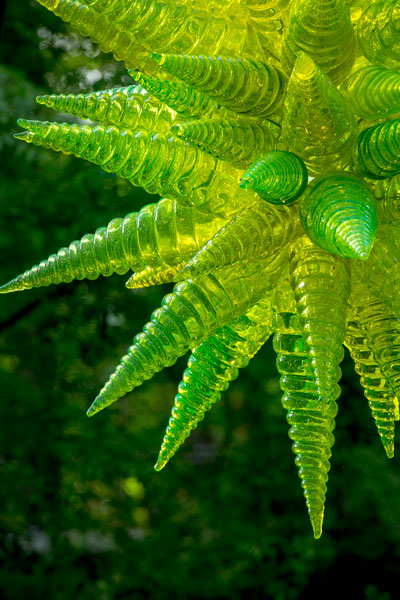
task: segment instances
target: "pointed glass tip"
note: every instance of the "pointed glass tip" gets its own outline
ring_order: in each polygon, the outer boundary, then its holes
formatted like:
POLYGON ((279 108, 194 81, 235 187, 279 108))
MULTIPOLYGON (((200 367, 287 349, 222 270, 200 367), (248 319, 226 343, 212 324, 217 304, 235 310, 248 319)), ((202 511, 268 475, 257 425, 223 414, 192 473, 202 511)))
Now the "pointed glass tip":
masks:
POLYGON ((19 291, 23 291, 25 288, 19 278, 16 278, 1 286, 0 287, 0 294, 2 294, 19 291))
POLYGON ((308 79, 314 75, 316 66, 314 62, 306 53, 302 52, 297 52, 297 58, 294 65, 293 72, 298 76, 304 79, 308 79))
POLYGON ((101 410, 101 406, 100 408, 97 404, 97 398, 96 398, 88 409, 86 413, 87 417, 91 417, 101 410))
POLYGON ((386 454, 389 459, 393 458, 394 456, 394 443, 392 442, 385 442, 387 443, 382 442, 386 454))
POLYGON ((170 129, 171 133, 176 136, 179 137, 183 137, 184 133, 184 126, 180 124, 174 124, 176 125, 172 125, 170 129))
POLYGON ((141 285, 143 284, 138 283, 136 277, 137 274, 135 272, 126 282, 125 284, 126 288, 131 289, 137 289, 144 286, 141 285))
POLYGON ((243 177, 240 182, 239 187, 243 189, 248 189, 249 187, 251 190, 253 186, 251 185, 253 182, 253 180, 251 178, 243 177))
POLYGON ((160 454, 155 465, 154 466, 154 470, 159 471, 160 471, 164 468, 168 461, 168 460, 169 459, 164 457, 160 454))
POLYGON ((36 99, 35 99, 38 104, 44 105, 51 108, 52 107, 54 106, 54 101, 51 96, 47 95, 43 95, 41 96, 37 96, 36 99))
POLYGON ((324 512, 322 510, 321 513, 315 514, 310 516, 311 525, 313 530, 313 535, 315 539, 319 539, 321 537, 322 533, 323 520, 324 516, 324 512))
POLYGON ((153 52, 155 53, 151 53, 151 59, 155 61, 158 65, 162 65, 165 61, 165 56, 166 55, 157 53, 153 52))
POLYGON ((28 131, 24 131, 24 132, 15 133, 13 136, 15 139, 24 141, 28 143, 31 143, 33 140, 35 136, 34 137, 34 133, 28 131))

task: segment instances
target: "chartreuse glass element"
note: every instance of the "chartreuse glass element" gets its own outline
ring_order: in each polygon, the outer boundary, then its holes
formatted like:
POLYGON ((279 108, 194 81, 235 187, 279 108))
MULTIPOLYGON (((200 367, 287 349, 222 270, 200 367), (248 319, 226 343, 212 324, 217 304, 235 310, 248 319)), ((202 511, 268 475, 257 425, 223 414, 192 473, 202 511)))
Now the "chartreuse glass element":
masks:
POLYGON ((280 382, 300 478, 315 537, 321 536, 326 491, 344 343, 349 347, 387 455, 394 455, 394 422, 399 419, 400 369, 400 191, 399 129, 400 10, 398 2, 351 2, 351 15, 346 0, 214 0, 197 2, 183 0, 39 0, 45 6, 123 62, 140 85, 75 95, 41 96, 37 102, 97 124, 71 124, 20 120, 23 131, 16 138, 87 160, 143 188, 166 197, 77 240, 0 288, 0 293, 116 273, 123 275, 129 288, 179 281, 139 334, 87 413, 95 414, 192 349, 156 466, 161 469, 224 390, 273 332, 280 382))
POLYGON ((264 155, 253 163, 247 170, 241 180, 240 187, 246 189, 251 189, 258 193, 263 199, 273 204, 290 204, 299 198, 306 188, 308 181, 308 174, 306 166, 300 157, 290 152, 275 150, 264 155))
POLYGON ((240 367, 245 367, 270 336, 273 330, 272 325, 272 312, 271 299, 267 296, 243 314, 217 330, 214 335, 207 339, 194 350, 188 362, 188 366, 183 375, 183 379, 178 388, 179 392, 175 398, 174 406, 155 468, 161 470, 178 449, 191 432, 204 417, 205 412, 221 397, 221 391, 228 389, 230 382, 238 377, 240 367))
POLYGON ((376 203, 373 193, 362 180, 351 175, 343 174, 339 174, 314 179, 308 187, 300 202, 300 220, 310 239, 322 248, 333 254, 348 258, 367 259, 374 243, 377 227, 377 212, 376 203))
POLYGON ((328 404, 321 400, 315 375, 311 362, 309 349, 303 334, 304 330, 294 302, 293 293, 287 281, 276 291, 276 311, 274 317, 274 349, 277 354, 277 369, 281 375, 280 384, 283 392, 282 403, 287 412, 287 421, 290 426, 289 437, 293 442, 292 449, 296 456, 295 462, 298 469, 315 539, 321 536, 328 476, 330 468, 331 447, 334 443, 333 430, 335 426, 334 419, 338 410, 336 400, 340 394, 340 389, 337 383, 341 375, 340 367, 335 368, 335 384, 332 388, 328 404))

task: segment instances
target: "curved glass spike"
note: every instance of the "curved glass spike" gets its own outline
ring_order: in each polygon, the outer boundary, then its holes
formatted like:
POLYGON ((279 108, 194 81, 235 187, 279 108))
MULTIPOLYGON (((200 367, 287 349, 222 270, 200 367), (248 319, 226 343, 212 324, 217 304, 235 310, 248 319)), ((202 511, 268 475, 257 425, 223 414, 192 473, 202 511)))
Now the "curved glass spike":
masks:
POLYGON ((384 0, 365 4, 364 10, 357 24, 356 32, 360 49, 363 55, 372 63, 391 68, 400 68, 400 29, 399 22, 400 8, 397 1, 389 0, 384 0))
POLYGON ((70 23, 81 35, 90 37, 93 42, 98 43, 101 51, 106 53, 111 52, 116 60, 123 61, 127 68, 134 69, 139 69, 151 73, 158 71, 156 65, 149 58, 148 51, 142 46, 138 42, 135 37, 128 32, 120 32, 114 25, 114 23, 105 16, 94 11, 89 7, 87 2, 82 2, 78 0, 38 0, 38 2, 46 8, 52 11, 64 21, 70 23))
POLYGON ((356 62, 350 74, 340 87, 340 91, 357 116, 363 119, 370 120, 375 120, 391 117, 399 116, 400 112, 400 74, 397 70, 390 69, 377 65, 371 65, 365 58, 360 57, 356 62))
POLYGON ((188 53, 195 51, 230 55, 234 49, 238 55, 262 56, 263 52, 255 30, 243 19, 221 15, 214 11, 210 11, 198 4, 194 7, 189 3, 176 2, 176 0, 162 0, 158 2, 151 0, 118 0, 114 2, 104 2, 104 0, 85 0, 93 9, 103 15, 107 15, 117 28, 135 35, 139 43, 153 51, 183 52, 188 53))
MULTIPOLYGON (((335 368, 335 382, 328 402, 320 397, 307 346, 302 335, 302 327, 299 316, 288 312, 287 307, 278 301, 277 311, 274 317, 275 334, 273 340, 274 349, 277 354, 277 369, 281 375, 280 385, 283 392, 282 405, 287 411, 287 420, 290 426, 289 437, 293 442, 292 449, 296 456, 295 462, 298 468, 308 511, 315 538, 321 537, 328 476, 330 466, 331 448, 335 441, 332 432, 335 426, 335 418, 338 409, 336 401, 340 394, 340 389, 337 383, 341 375, 340 367, 335 368)), ((278 293, 285 297, 283 286, 281 286, 278 293)))
POLYGON ((186 83, 205 93, 219 102, 222 106, 236 113, 243 113, 248 116, 267 117, 277 111, 282 104, 284 96, 283 92, 286 82, 286 78, 281 70, 272 64, 243 58, 229 58, 222 56, 191 56, 175 54, 153 54, 152 58, 167 71, 171 73, 186 83))
POLYGON ((342 346, 345 335, 345 319, 350 283, 349 266, 345 260, 328 253, 312 243, 306 235, 299 237, 292 245, 289 252, 290 268, 290 282, 296 298, 297 309, 303 328, 303 332, 310 354, 310 363, 314 374, 318 392, 323 397, 331 397, 332 389, 336 384, 337 367, 343 357, 343 350, 342 346))
POLYGON ((163 265, 152 267, 149 266, 137 273, 134 273, 125 284, 128 289, 135 289, 173 282, 174 278, 184 265, 186 262, 182 262, 175 266, 169 266, 163 265))
POLYGON ((350 17, 350 12, 346 0, 294 0, 290 7, 286 28, 283 35, 281 53, 281 62, 286 72, 290 74, 299 51, 304 51, 309 55, 334 84, 340 83, 348 74, 355 60, 357 45, 356 38, 350 17))
POLYGON ((363 176, 373 179, 383 179, 388 178, 400 173, 400 118, 389 121, 372 126, 365 129, 359 134, 353 150, 353 164, 357 172, 363 176))
POLYGON ((357 323, 383 374, 387 378, 393 392, 399 399, 400 393, 400 319, 390 312, 382 300, 370 292, 368 286, 358 281, 353 288, 350 300, 353 318, 357 323))
POLYGON ((175 116, 174 112, 163 106, 159 101, 150 98, 149 94, 139 85, 134 85, 125 87, 85 94, 67 94, 38 96, 35 101, 48 107, 61 112, 77 116, 82 119, 89 119, 94 122, 106 125, 113 125, 123 128, 168 132, 175 116))
POLYGON ((166 194, 172 197, 181 198, 193 194, 191 198, 195 198, 194 192, 208 183, 217 163, 214 159, 195 148, 183 143, 179 140, 170 139, 157 134, 153 135, 145 131, 133 132, 129 130, 121 130, 114 126, 107 127, 48 122, 19 120, 18 124, 29 131, 14 136, 19 139, 61 152, 74 154, 102 167, 105 171, 114 173, 129 180, 134 186, 140 186, 150 193, 166 194))
POLYGON ((124 218, 114 219, 106 227, 100 228, 93 234, 87 234, 80 240, 72 242, 68 248, 64 248, 0 288, 0 293, 4 293, 61 283, 68 283, 76 279, 96 279, 99 275, 108 276, 114 273, 125 274, 129 269, 142 270, 147 264, 154 268, 160 268, 165 274, 168 268, 175 267, 175 272, 201 248, 208 239, 211 232, 216 233, 226 221, 169 199, 163 199, 158 203, 145 206, 138 212, 129 214, 124 218))
POLYGON ((134 342, 115 371, 92 404, 87 414, 91 416, 111 404, 165 367, 174 364, 179 357, 208 337, 218 328, 245 311, 272 290, 283 274, 286 266, 285 255, 276 253, 273 257, 226 267, 212 274, 204 274, 194 280, 190 280, 176 285, 173 293, 163 298, 162 307, 154 312, 150 322, 144 327, 143 332, 135 337, 134 342))
POLYGON ((374 191, 377 202, 378 209, 381 222, 385 224, 391 224, 399 226, 400 224, 400 174, 392 178, 378 181, 375 186, 374 191))
POLYGON ((350 163, 353 146, 357 136, 357 125, 355 117, 339 92, 309 56, 300 51, 289 80, 283 111, 282 128, 282 140, 286 149, 296 153, 303 159, 311 175, 325 175, 335 169, 341 170, 350 163))
POLYGON ((230 381, 234 380, 238 375, 238 369, 245 367, 266 341, 272 333, 272 315, 270 298, 261 300, 242 315, 234 319, 224 326, 218 329, 215 334, 200 344, 193 352, 191 356, 176 395, 172 412, 155 468, 160 471, 179 448, 191 432, 204 417, 205 412, 210 409, 212 405, 220 399, 221 391, 228 389, 230 381))
POLYGON ((388 458, 394 457, 394 437, 396 416, 398 416, 398 401, 391 387, 378 364, 373 352, 368 345, 366 339, 361 332, 358 324, 351 319, 347 324, 346 338, 344 344, 349 350, 352 358, 355 364, 355 370, 360 376, 360 382, 364 389, 364 394, 368 401, 372 416, 375 422, 379 436, 388 458))
POLYGON ((283 204, 287 205, 292 203, 301 196, 307 186, 308 180, 308 174, 307 169, 302 159, 298 156, 289 152, 277 150, 273 150, 255 161, 247 170, 241 180, 240 187, 246 189, 252 189, 263 199, 273 204, 283 204))
POLYGON ((396 315, 400 314, 400 229, 398 225, 386 225, 380 224, 377 237, 372 251, 368 260, 361 264, 353 265, 356 269, 357 279, 364 282, 370 286, 373 293, 383 300, 389 309, 396 315))
POLYGON ((264 254, 272 254, 278 248, 283 249, 292 239, 296 230, 295 216, 292 211, 279 209, 260 200, 256 200, 253 205, 240 213, 223 228, 216 233, 183 268, 176 279, 181 280, 214 270, 228 264, 233 264, 242 259, 248 260, 264 254))
POLYGON ((180 82, 157 78, 143 73, 131 72, 131 75, 153 96, 176 112, 186 116, 207 118, 217 111, 221 112, 216 102, 201 92, 192 87, 180 82))
POLYGON ((215 119, 195 120, 185 123, 174 124, 171 128, 171 132, 177 137, 193 143, 202 150, 213 156, 226 161, 237 167, 246 167, 257 157, 276 146, 276 138, 280 131, 278 126, 267 121, 257 121, 253 119, 241 118, 237 120, 215 119))
POLYGON ((360 178, 346 174, 336 174, 326 177, 320 177, 313 180, 310 184, 300 200, 300 219, 303 226, 310 239, 316 244, 328 252, 347 258, 367 259, 373 246, 377 230, 377 208, 375 198, 372 192, 360 178))

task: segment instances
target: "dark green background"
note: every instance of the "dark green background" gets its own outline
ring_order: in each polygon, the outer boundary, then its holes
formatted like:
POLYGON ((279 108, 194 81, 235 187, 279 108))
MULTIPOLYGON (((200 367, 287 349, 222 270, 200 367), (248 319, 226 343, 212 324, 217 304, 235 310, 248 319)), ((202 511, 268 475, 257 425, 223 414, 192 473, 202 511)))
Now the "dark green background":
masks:
MULTIPOLYGON (((288 429, 280 402, 274 354, 269 342, 211 412, 163 472, 155 473, 153 468, 185 360, 181 361, 92 419, 86 419, 85 410, 170 286, 143 291, 126 291, 123 276, 0 296, 0 543, 0 596, 5 599, 97 600, 130 599, 295 599, 348 597, 353 599, 386 600, 399 597, 400 515, 400 479, 398 458, 386 460, 350 359, 344 360, 342 387, 323 538, 313 541, 287 433, 288 429)), ((2 65, 0 69, 0 211, 1 279, 3 283, 73 240, 139 207, 153 199, 85 162, 30 146, 12 139, 18 117, 63 120, 34 103, 35 94, 98 89, 131 82, 122 67, 33 1, 7 1, 2 32, 2 65)))

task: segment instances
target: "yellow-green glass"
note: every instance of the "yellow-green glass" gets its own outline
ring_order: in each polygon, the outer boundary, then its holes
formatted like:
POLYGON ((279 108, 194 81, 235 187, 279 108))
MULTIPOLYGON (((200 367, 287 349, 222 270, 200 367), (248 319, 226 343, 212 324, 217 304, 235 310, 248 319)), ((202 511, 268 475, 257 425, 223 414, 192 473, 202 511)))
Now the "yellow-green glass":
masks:
POLYGON ((283 392, 282 405, 287 411, 287 420, 290 426, 289 437, 293 442, 292 449, 296 456, 296 464, 298 468, 309 515, 315 538, 321 537, 328 476, 330 468, 331 447, 334 443, 333 430, 335 426, 334 420, 338 409, 336 401, 340 394, 340 389, 337 383, 341 375, 340 368, 336 368, 336 384, 328 405, 321 400, 306 341, 303 336, 303 329, 299 315, 291 313, 289 309, 295 310, 288 298, 288 291, 282 284, 276 295, 277 303, 274 324, 275 334, 273 340, 274 349, 277 354, 277 369, 281 375, 280 385, 283 392))
POLYGON ((388 178, 400 173, 400 118, 389 121, 372 126, 365 129, 359 134, 353 152, 353 161, 356 171, 363 176, 373 179, 383 179, 388 178))
POLYGON ((400 175, 392 177, 393 178, 378 181, 375 186, 374 191, 380 218, 381 221, 386 224, 394 224, 392 225, 400 224, 400 175))
POLYGON ((350 107, 329 79, 307 54, 300 52, 296 60, 289 81, 283 109, 282 130, 282 141, 286 149, 300 156, 305 163, 310 175, 325 175, 335 169, 341 170, 350 163, 352 150, 357 136, 357 123, 350 107))
POLYGON ((161 470, 178 449, 191 432, 204 417, 206 411, 210 409, 212 405, 220 399, 221 391, 227 390, 231 381, 237 378, 240 369, 246 366, 272 333, 272 314, 270 298, 261 300, 242 315, 234 319, 216 331, 214 335, 207 339, 194 350, 188 362, 188 366, 183 375, 183 379, 179 386, 171 416, 155 468, 161 470))
POLYGON ((243 58, 229 58, 222 56, 191 56, 172 54, 152 54, 153 59, 166 70, 188 84, 205 93, 216 100, 223 106, 231 111, 250 116, 265 117, 273 114, 281 107, 284 96, 283 92, 286 82, 286 78, 281 70, 272 64, 243 58))
POLYGON ((390 68, 400 68, 400 27, 399 23, 400 9, 398 2, 391 0, 384 0, 365 4, 364 10, 357 24, 356 28, 359 46, 362 53, 371 63, 378 64, 390 68))
POLYGON ((313 59, 334 84, 338 84, 346 77, 352 66, 355 58, 357 45, 356 38, 351 22, 348 4, 345 0, 293 0, 290 6, 287 24, 283 36, 281 52, 281 61, 287 73, 290 74, 299 52, 304 51, 313 59))
POLYGON ((357 322, 351 320, 347 322, 347 330, 345 344, 348 349, 355 364, 355 370, 360 376, 360 382, 364 389, 364 394, 368 401, 372 416, 375 422, 377 430, 388 458, 394 457, 394 446, 395 420, 399 413, 398 402, 389 383, 378 364, 373 352, 368 345, 367 340, 363 335, 357 322))
POLYGON ((273 254, 278 246, 282 251, 292 239, 295 231, 294 213, 280 210, 257 199, 249 208, 239 214, 222 229, 217 232, 183 268, 176 278, 181 279, 196 276, 201 273, 210 272, 221 267, 244 259, 248 260, 262 255, 273 254))
POLYGON ((92 404, 87 414, 91 416, 111 404, 165 367, 171 365, 190 348, 194 347, 212 334, 215 330, 242 313, 273 289, 284 273, 286 263, 284 255, 276 253, 273 257, 226 267, 213 274, 204 274, 194 279, 177 284, 173 293, 164 297, 161 308, 154 312, 151 320, 144 328, 142 333, 135 336, 134 342, 115 371, 92 404))
POLYGON ((259 156, 276 146, 276 140, 279 130, 277 125, 267 121, 258 122, 254 119, 241 118, 236 120, 220 119, 196 120, 185 123, 178 123, 171 126, 171 131, 175 136, 191 142, 204 151, 222 160, 226 160, 235 166, 244 168, 259 156))
POLYGON ((326 177, 320 177, 313 180, 302 197, 300 203, 299 213, 301 222, 310 239, 326 251, 347 258, 367 259, 373 246, 377 230, 377 208, 375 198, 368 186, 359 178, 346 174, 337 174, 326 177))
POLYGON ((251 189, 258 193, 259 196, 268 202, 274 204, 282 204, 287 205, 292 203, 302 195, 308 183, 308 174, 306 166, 300 157, 292 153, 284 151, 274 150, 262 156, 251 165, 241 179, 240 187, 246 189, 251 189))

